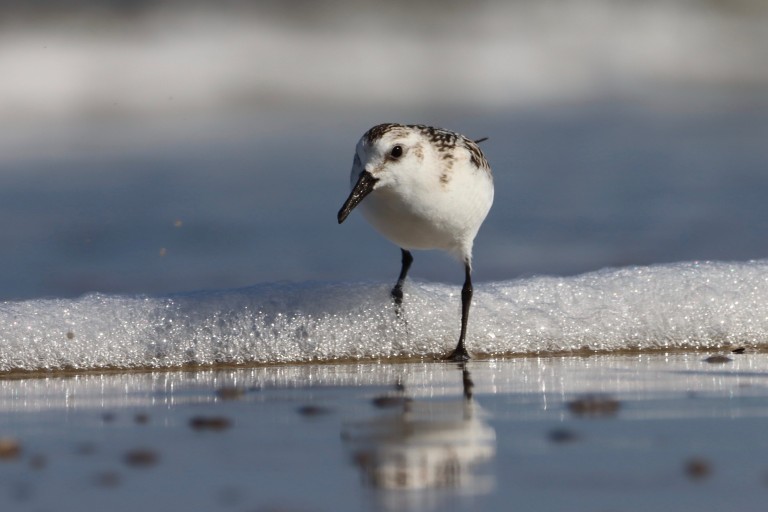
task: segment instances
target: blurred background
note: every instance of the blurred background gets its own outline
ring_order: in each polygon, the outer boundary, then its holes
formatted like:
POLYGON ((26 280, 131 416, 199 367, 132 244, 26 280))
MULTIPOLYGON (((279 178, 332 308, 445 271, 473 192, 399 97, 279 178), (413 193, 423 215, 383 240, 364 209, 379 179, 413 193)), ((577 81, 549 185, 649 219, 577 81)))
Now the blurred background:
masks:
MULTIPOLYGON (((228 1, 17 0, 0 3, 0 299, 76 296, 86 292, 162 294, 200 289, 241 287, 268 281, 325 281, 394 280, 399 269, 399 251, 354 214, 340 227, 335 215, 345 198, 355 142, 370 126, 383 122, 427 123, 459 131, 473 138, 490 137, 482 146, 494 170, 497 200, 475 243, 475 274, 478 282, 545 274, 568 275, 606 267, 688 260, 749 260, 768 256, 768 29, 768 3, 762 0, 526 0, 357 2, 352 0, 228 1)), ((441 254, 417 253, 412 275, 416 278, 461 283, 459 264, 441 254)))

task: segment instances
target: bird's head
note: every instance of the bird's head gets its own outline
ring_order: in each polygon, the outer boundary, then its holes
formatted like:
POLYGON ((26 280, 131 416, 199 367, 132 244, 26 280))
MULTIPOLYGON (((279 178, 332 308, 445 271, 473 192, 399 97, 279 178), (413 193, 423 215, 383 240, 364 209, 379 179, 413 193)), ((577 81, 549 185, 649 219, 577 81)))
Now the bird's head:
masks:
POLYGON ((412 186, 418 181, 427 178, 422 171, 425 158, 433 157, 426 149, 424 135, 419 127, 396 124, 382 124, 372 128, 362 136, 356 147, 351 174, 352 191, 338 214, 338 222, 342 223, 353 209, 371 192, 382 189, 412 186))

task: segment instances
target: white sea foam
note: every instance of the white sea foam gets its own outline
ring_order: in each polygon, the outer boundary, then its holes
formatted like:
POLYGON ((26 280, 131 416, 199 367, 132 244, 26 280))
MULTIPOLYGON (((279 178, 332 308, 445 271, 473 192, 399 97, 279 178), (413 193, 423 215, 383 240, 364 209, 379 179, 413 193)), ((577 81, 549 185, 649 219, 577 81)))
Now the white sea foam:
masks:
MULTIPOLYGON (((448 354, 458 337, 459 287, 450 285, 411 281, 406 288, 404 318, 396 318, 389 298, 389 283, 323 284, 316 283, 259 285, 251 288, 160 297, 88 295, 78 299, 49 299, 0 304, 0 370, 178 367, 187 364, 304 362, 448 354)), ((477 284, 469 328, 468 347, 475 354, 501 355, 589 350, 602 351, 729 347, 736 344, 762 348, 768 340, 768 260, 739 263, 698 262, 604 270, 573 277, 544 277, 477 284)))

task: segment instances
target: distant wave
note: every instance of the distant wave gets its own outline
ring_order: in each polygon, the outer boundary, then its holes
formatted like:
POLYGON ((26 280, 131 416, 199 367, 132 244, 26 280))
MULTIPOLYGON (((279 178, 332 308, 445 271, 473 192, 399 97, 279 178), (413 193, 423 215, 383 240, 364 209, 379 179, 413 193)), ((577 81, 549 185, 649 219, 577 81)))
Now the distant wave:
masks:
POLYGON ((404 3, 400 8, 361 7, 358 3, 338 2, 313 13, 311 24, 291 6, 249 4, 249 9, 185 8, 178 2, 173 9, 146 10, 141 16, 98 18, 105 9, 48 16, 4 25, 0 63, 5 75, 0 85, 0 113, 5 117, 131 113, 183 112, 197 108, 217 108, 224 104, 265 106, 303 104, 391 106, 393 89, 401 106, 422 106, 426 104, 496 107, 604 96, 605 91, 633 92, 680 83, 686 92, 693 85, 763 87, 768 78, 763 61, 766 12, 756 1, 754 10, 690 2, 612 2, 586 0, 564 4, 488 1, 481 7, 456 3, 450 10, 437 3, 418 9, 404 3), (383 66, 378 56, 397 56, 397 65, 383 66), (84 32, 82 19, 100 21, 84 32), (404 9, 408 12, 408 23, 401 20, 404 9))
MULTIPOLYGON (((90 294, 78 299, 44 299, 0 303, 0 370, 172 368, 187 365, 281 363, 410 357, 431 357, 446 354, 458 338, 459 286, 412 281, 406 288, 404 317, 396 318, 389 296, 390 283, 276 283, 235 290, 211 291, 161 297, 90 294)), ((590 351, 717 348, 741 345, 758 348, 768 346, 768 260, 739 263, 697 262, 603 270, 572 277, 544 277, 477 284, 469 331, 469 350, 476 355, 504 355, 590 351)))

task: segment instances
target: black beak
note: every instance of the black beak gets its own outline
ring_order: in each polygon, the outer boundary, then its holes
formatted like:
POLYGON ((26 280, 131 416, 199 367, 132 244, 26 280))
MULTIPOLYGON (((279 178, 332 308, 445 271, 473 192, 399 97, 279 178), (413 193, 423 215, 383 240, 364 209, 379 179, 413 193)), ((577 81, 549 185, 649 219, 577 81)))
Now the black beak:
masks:
POLYGON ((373 191, 374 186, 378 180, 369 171, 363 171, 360 175, 357 182, 351 192, 349 196, 342 207, 339 211, 337 216, 339 224, 340 224, 347 218, 350 213, 369 193, 373 191))

